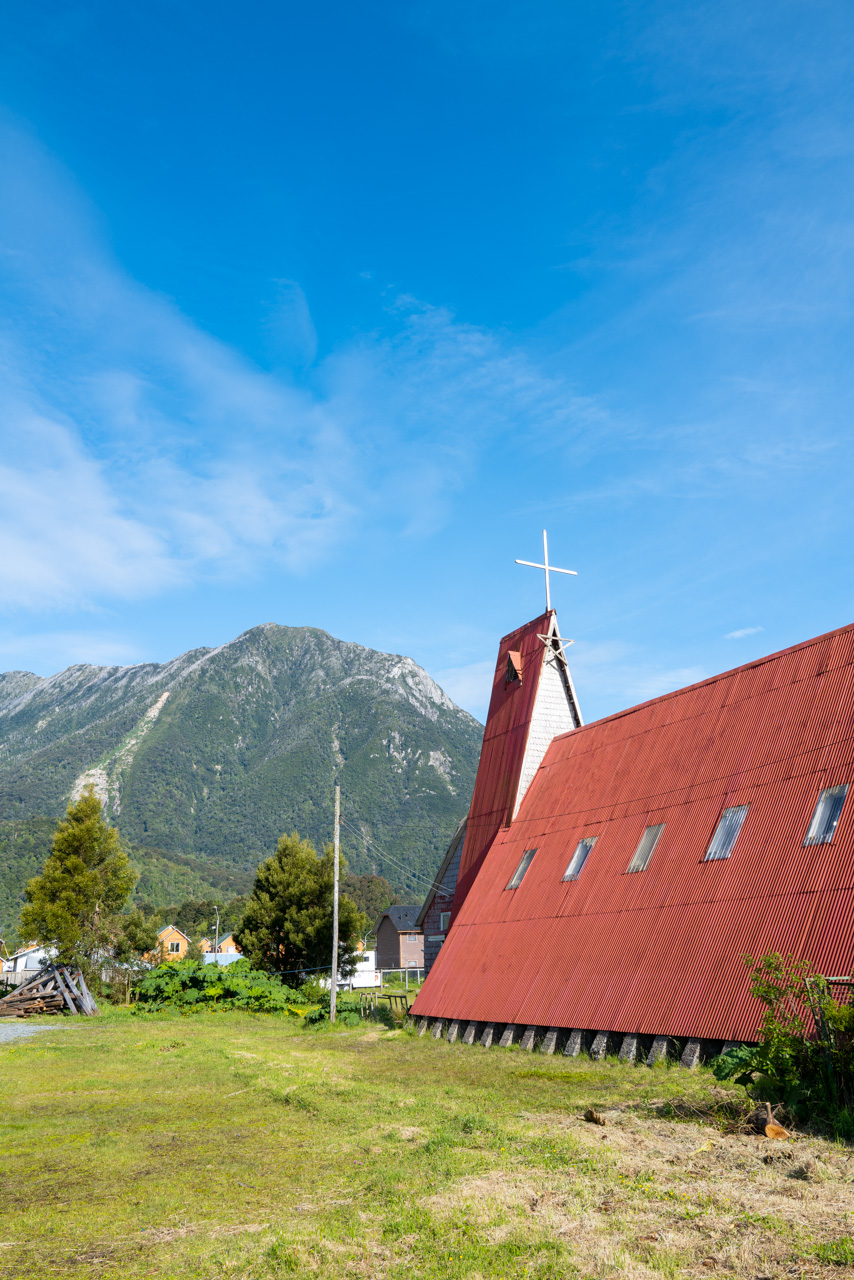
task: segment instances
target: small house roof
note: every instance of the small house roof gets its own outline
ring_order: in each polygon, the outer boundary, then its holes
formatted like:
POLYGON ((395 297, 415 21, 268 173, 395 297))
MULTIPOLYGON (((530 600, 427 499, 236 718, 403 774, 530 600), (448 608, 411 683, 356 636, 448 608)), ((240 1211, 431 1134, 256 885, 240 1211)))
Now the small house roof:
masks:
POLYGON ((6 960, 13 960, 21 956, 29 954, 35 951, 47 951, 48 947, 44 944, 36 943, 31 943, 20 948, 15 952, 3 958, 6 960))
POLYGON ((389 907, 378 919, 374 928, 378 929, 383 919, 388 917, 398 932, 415 930, 419 928, 418 922, 419 906, 415 905, 397 905, 389 907))
POLYGON ((165 934, 174 933, 180 934, 188 943, 191 943, 191 939, 182 931, 173 925, 165 925, 158 933, 158 938, 163 938, 165 934))

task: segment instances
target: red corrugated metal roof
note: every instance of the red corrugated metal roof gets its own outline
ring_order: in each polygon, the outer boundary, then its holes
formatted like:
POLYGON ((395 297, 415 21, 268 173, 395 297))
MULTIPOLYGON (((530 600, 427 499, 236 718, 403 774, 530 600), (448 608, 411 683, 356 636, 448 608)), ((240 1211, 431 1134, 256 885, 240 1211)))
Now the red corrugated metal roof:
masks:
POLYGON ((545 653, 545 646, 539 636, 547 633, 552 611, 548 611, 502 639, 500 643, 481 755, 468 821, 453 909, 455 917, 480 867, 483 857, 502 825, 510 822, 521 773, 528 734, 545 653), (521 680, 507 680, 508 660, 512 656, 513 665, 521 672, 521 680))
MULTIPOLYGON (((749 994, 744 956, 776 951, 806 957, 825 973, 848 973, 854 968, 854 786, 847 799, 832 844, 802 846, 821 789, 854 780, 854 627, 848 627, 555 738, 511 825, 495 831, 445 944, 413 1008, 418 1015, 718 1039, 754 1038, 762 1011, 749 994), (723 808, 744 804, 751 806, 730 858, 708 862, 703 859, 723 808), (645 827, 660 823, 666 826, 646 871, 628 874, 627 867, 645 827), (560 880, 580 838, 598 837, 577 881, 560 880), (539 850, 518 890, 504 889, 524 850, 539 850)), ((481 766, 494 793, 500 760, 489 755, 481 766)))

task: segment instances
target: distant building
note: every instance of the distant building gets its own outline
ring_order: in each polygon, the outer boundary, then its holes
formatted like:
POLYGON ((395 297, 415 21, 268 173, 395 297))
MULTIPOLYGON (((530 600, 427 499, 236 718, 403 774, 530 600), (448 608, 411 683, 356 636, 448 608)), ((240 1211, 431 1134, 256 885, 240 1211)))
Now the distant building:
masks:
POLYGON ((233 936, 230 932, 226 937, 220 940, 217 952, 214 943, 208 938, 202 939, 199 945, 204 955, 204 962, 222 965, 227 965, 242 958, 242 951, 234 940, 233 936))
POLYGON ((173 925, 166 925, 158 933, 158 946, 156 951, 147 955, 146 959, 156 962, 160 959, 168 961, 176 961, 184 958, 191 943, 191 939, 173 925))
POLYGON ((7 983, 16 984, 24 981, 33 976, 46 965, 50 962, 51 956, 50 950, 40 944, 32 943, 2 960, 2 972, 7 983))
POLYGON ((375 928, 377 943, 377 969, 413 968, 418 970, 424 966, 424 934, 418 923, 419 909, 417 905, 391 907, 380 916, 375 928))
POLYGON ((338 988, 346 990, 370 989, 381 986, 381 973, 377 967, 375 950, 368 950, 360 949, 358 956, 355 969, 348 978, 339 977, 338 988))

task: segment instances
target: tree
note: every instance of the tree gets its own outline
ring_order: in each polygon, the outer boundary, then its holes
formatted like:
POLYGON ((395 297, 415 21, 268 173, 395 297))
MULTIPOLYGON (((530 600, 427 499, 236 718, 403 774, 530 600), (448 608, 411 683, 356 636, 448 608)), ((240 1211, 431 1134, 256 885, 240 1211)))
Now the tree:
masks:
MULTIPOLYGON (((298 976, 331 966, 334 864, 331 845, 320 858, 311 843, 295 833, 280 838, 275 854, 260 865, 241 925, 235 933, 235 939, 255 968, 287 974, 291 986, 298 976)), ((358 941, 368 926, 367 919, 346 894, 339 897, 339 973, 346 978, 354 969, 358 941)), ((347 865, 342 857, 342 876, 347 865)))
POLYGON ((151 925, 138 911, 122 918, 120 914, 137 879, 120 844, 118 831, 106 823, 93 787, 87 787, 78 801, 69 806, 65 821, 59 824, 41 874, 30 880, 26 888, 26 902, 21 912, 21 935, 53 948, 59 961, 91 973, 95 957, 121 959, 154 942, 151 925))
POLYGON ((402 900, 395 892, 387 879, 382 876, 367 874, 358 876, 348 871, 343 879, 346 891, 358 908, 367 916, 372 929, 380 916, 391 906, 400 904, 402 900))

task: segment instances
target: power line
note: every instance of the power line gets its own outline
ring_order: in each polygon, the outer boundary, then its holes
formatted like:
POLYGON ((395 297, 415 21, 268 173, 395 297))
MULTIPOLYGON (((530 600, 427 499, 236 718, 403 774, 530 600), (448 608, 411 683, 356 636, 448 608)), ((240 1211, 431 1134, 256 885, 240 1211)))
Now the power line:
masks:
POLYGON ((387 853, 372 837, 365 836, 364 832, 360 831, 351 825, 343 816, 340 821, 356 836, 364 842, 366 847, 370 843, 383 858, 410 876, 427 884, 430 889, 436 889, 440 887, 438 883, 413 871, 387 853))

